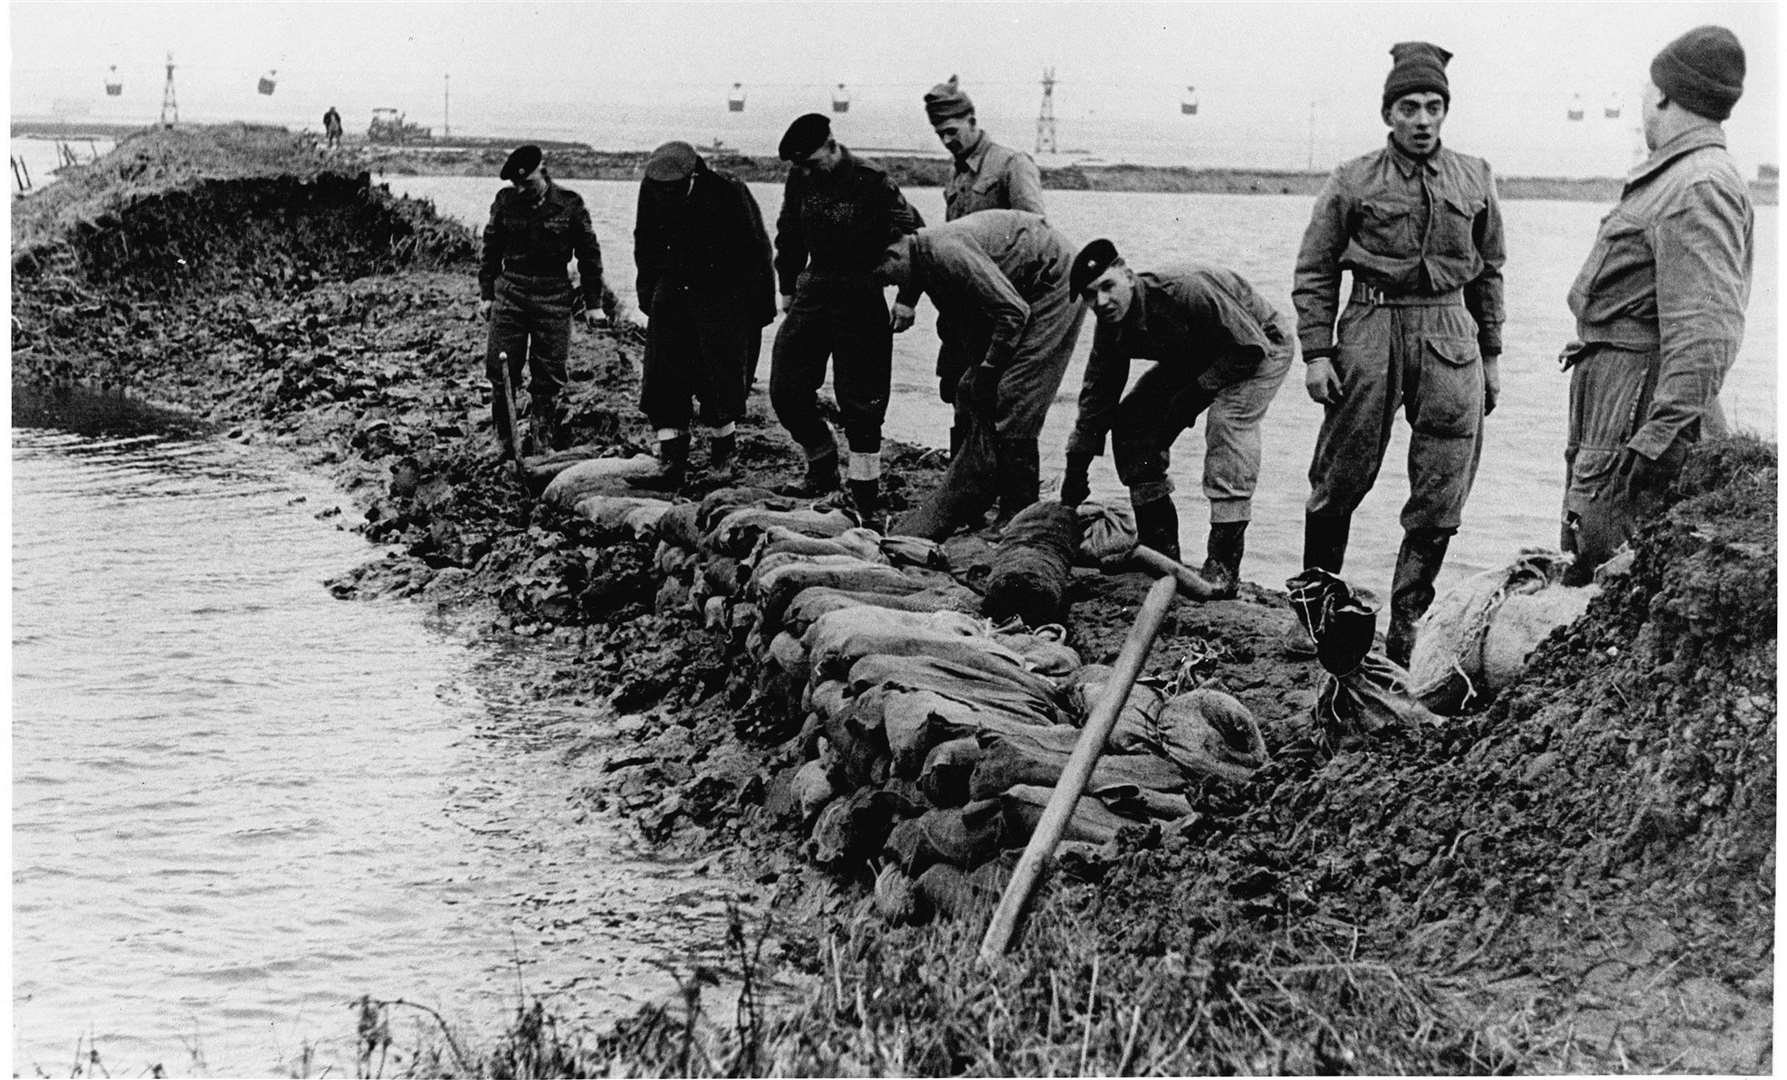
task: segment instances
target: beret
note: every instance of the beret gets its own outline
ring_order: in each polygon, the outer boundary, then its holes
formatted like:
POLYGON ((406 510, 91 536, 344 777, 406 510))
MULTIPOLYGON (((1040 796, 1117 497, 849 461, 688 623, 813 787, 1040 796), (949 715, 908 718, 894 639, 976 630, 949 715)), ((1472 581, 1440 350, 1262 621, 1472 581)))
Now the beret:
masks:
POLYGON ((823 114, 809 113, 801 116, 791 123, 781 140, 778 149, 778 155, 782 160, 794 162, 811 154, 825 144, 831 135, 830 119, 823 114))
POLYGON ((1101 238, 1088 243, 1076 256, 1070 270, 1069 280, 1071 293, 1077 297, 1083 294, 1093 281, 1103 274, 1119 257, 1113 243, 1107 239, 1101 238))
POLYGON ((543 160, 543 153, 538 146, 530 144, 519 147, 510 154, 504 164, 500 173, 500 178, 505 181, 511 181, 529 175, 540 166, 543 160))
POLYGON ((645 178, 655 181, 674 182, 688 179, 695 171, 701 159, 692 146, 685 141, 672 141, 662 145, 654 151, 645 166, 645 178))

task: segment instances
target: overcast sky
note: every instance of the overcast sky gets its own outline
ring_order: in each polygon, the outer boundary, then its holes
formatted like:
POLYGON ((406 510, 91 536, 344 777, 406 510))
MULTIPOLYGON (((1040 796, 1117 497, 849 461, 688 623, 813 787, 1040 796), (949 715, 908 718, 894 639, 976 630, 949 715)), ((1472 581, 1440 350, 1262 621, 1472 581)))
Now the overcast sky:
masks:
POLYGON ((1046 64, 1058 74, 1057 113, 1068 126, 1174 112, 1188 85, 1196 85, 1206 129, 1228 138, 1301 141, 1314 125, 1345 140, 1382 137, 1375 107, 1394 41, 1425 38, 1452 50, 1453 142, 1494 159, 1499 148, 1605 137, 1593 121, 1615 93, 1628 106, 1620 138, 1627 143, 1650 59, 1660 46, 1692 26, 1712 22, 1732 27, 1749 51, 1746 93, 1728 127, 1740 162, 1776 161, 1779 26, 1773 3, 1185 3, 909 2, 559 3, 91 2, 11 3, 11 114, 44 116, 58 105, 152 117, 159 106, 165 53, 174 52, 183 119, 303 117, 335 102, 353 119, 373 104, 394 103, 438 123, 449 74, 454 129, 493 131, 530 111, 575 104, 599 145, 602 112, 653 102, 718 101, 734 80, 749 86, 754 108, 796 111, 841 81, 861 106, 895 100, 922 125, 917 96, 953 71, 971 88, 983 113, 1031 132, 1046 64), (1590 123, 1563 128, 1560 117, 1577 94, 1591 112, 1590 123), (270 68, 279 71, 279 94, 257 100, 253 79, 270 68), (108 101, 101 87, 111 64, 127 84, 127 96, 108 101))

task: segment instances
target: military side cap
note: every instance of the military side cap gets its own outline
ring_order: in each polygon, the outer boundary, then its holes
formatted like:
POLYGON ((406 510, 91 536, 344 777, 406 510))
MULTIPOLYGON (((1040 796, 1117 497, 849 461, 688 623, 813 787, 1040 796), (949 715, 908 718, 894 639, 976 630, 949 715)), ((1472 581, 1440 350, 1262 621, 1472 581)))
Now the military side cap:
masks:
POLYGON ((655 181, 672 182, 686 180, 694 173, 700 160, 698 154, 689 143, 681 141, 672 141, 662 145, 653 152, 645 167, 645 178, 655 181))
POLYGON ((831 135, 830 119, 823 114, 809 113, 801 116, 791 123, 780 142, 778 150, 779 157, 783 160, 793 162, 808 156, 825 144, 831 135))
POLYGON ((1101 238, 1088 243, 1076 256, 1071 267, 1069 281, 1072 295, 1079 296, 1120 257, 1113 243, 1107 239, 1101 238))
POLYGON ((527 176, 539 167, 543 160, 543 153, 538 146, 530 144, 516 148, 506 160, 499 175, 502 180, 510 181, 527 176))

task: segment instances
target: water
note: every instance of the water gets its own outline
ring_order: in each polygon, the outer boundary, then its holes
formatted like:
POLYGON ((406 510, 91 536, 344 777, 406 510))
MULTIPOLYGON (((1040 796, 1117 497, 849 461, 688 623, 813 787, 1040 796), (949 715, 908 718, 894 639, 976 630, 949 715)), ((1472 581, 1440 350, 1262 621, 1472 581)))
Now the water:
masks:
MULTIPOLYGON (((315 1053, 308 1074, 353 1072, 353 1000, 362 994, 423 1003, 472 1031, 491 1034, 527 990, 568 1018, 609 1018, 674 987, 661 966, 717 957, 728 887, 693 866, 654 861, 575 796, 593 778, 608 716, 527 701, 518 678, 555 658, 532 645, 503 655, 477 651, 410 602, 348 603, 332 599, 321 582, 379 554, 324 513, 342 504, 336 492, 290 466, 224 442, 178 437, 136 420, 83 435, 46 427, 13 429, 12 937, 14 1073, 69 1075, 89 1044, 113 1075, 137 1075, 158 1062, 176 1074, 299 1075, 306 1046, 315 1053)), ((415 1011, 393 1029, 405 1044, 415 1011)))
MULTIPOLYGON (((1505 347, 1500 405, 1489 420, 1482 467, 1440 583, 1507 563, 1524 545, 1556 546, 1569 378, 1556 369, 1556 350, 1574 335, 1565 297, 1608 206, 1584 202, 1513 200, 1502 203, 1507 234, 1505 347)), ((1050 219, 1077 243, 1107 235, 1138 269, 1188 258, 1229 266, 1248 278, 1281 312, 1290 315, 1292 266, 1314 199, 1290 195, 1187 195, 1049 191, 1050 219)), ((1264 453, 1243 575, 1274 588, 1299 569, 1307 469, 1322 414, 1302 390, 1300 362, 1291 371, 1263 424, 1264 453)), ((1778 208, 1757 207, 1755 272, 1746 338, 1721 398, 1732 425, 1775 438, 1778 322, 1778 208)), ((946 447, 951 412, 936 398, 934 308, 924 301, 915 328, 896 338, 892 397, 885 432, 891 437, 932 447, 946 447)), ((1387 593, 1400 535, 1398 515, 1406 494, 1407 425, 1399 424, 1378 483, 1356 515, 1346 571, 1355 582, 1387 593)), ((633 292, 632 232, 637 186, 626 182, 566 181, 591 207, 611 286, 628 297, 633 292)), ((461 176, 390 178, 393 191, 431 198, 442 212, 481 228, 498 182, 461 176)), ((1176 442, 1173 467, 1188 559, 1201 559, 1208 504, 1201 498, 1202 426, 1176 442)), ((1092 334, 1090 319, 1042 437, 1045 488, 1058 480, 1092 334)), ((1095 498, 1125 501, 1108 455, 1095 462, 1091 476, 1095 498)), ((929 222, 944 220, 941 191, 916 189, 906 194, 929 222)), ((771 227, 781 203, 781 185, 752 184, 771 227)), ((765 372, 776 323, 765 333, 765 372)))

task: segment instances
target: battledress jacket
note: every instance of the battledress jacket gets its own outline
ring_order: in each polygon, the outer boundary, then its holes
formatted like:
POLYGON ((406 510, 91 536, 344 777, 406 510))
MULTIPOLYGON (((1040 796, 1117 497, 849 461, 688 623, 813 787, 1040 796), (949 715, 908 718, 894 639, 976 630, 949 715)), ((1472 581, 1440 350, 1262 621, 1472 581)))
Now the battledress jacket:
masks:
POLYGON ((589 215, 581 196, 550 182, 538 202, 531 193, 510 187, 498 191, 483 233, 482 257, 479 274, 480 296, 487 301, 495 298, 495 281, 506 272, 532 278, 568 278, 567 266, 573 257, 577 258, 582 294, 590 311, 602 308, 603 278, 600 248, 589 215))
POLYGON ((893 230, 911 233, 925 224, 891 178, 877 166, 861 161, 841 146, 842 159, 830 174, 796 167, 790 170, 777 223, 774 264, 781 294, 792 295, 803 269, 818 274, 861 278, 865 283, 879 261, 893 230))

